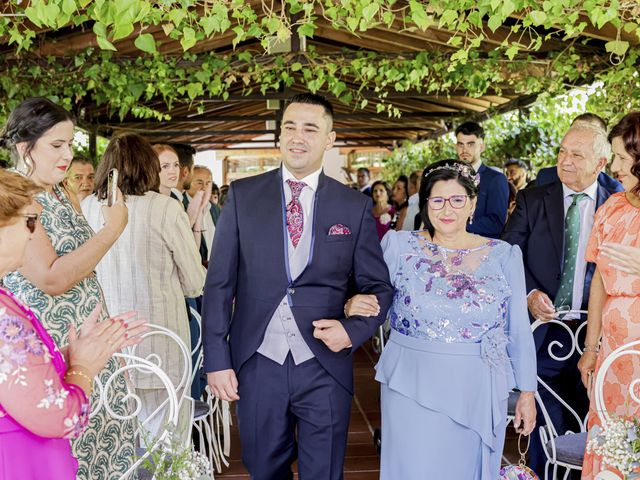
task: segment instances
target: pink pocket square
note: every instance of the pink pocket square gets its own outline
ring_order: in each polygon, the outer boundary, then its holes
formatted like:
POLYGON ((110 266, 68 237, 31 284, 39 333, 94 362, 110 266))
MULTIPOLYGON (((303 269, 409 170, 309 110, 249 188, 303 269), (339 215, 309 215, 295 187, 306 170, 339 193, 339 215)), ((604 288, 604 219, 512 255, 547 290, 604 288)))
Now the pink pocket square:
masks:
POLYGON ((350 235, 351 233, 350 229, 346 226, 342 224, 334 224, 329 230, 328 236, 337 235, 350 235))

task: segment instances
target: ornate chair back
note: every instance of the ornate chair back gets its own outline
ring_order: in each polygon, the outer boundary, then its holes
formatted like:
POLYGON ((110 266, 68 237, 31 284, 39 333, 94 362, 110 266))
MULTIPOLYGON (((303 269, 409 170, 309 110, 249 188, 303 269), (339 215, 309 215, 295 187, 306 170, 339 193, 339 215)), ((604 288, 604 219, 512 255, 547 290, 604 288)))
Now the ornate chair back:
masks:
MULTIPOLYGON (((546 423, 539 427, 540 438, 547 460, 544 476, 545 480, 549 478, 549 467, 552 467, 551 479, 558 479, 558 468, 566 468, 565 479, 571 470, 581 470, 586 440, 586 418, 582 418, 570 404, 551 386, 538 376, 538 392, 536 392, 536 401, 546 423), (570 416, 574 418, 579 431, 575 432, 570 431, 558 432, 540 393, 553 397, 570 416)), ((586 332, 586 311, 581 310, 560 311, 556 319, 549 321, 536 320, 531 326, 533 334, 544 325, 549 329, 563 329, 565 341, 552 340, 547 347, 547 352, 550 358, 557 362, 564 362, 570 359, 576 352, 581 355, 583 351, 583 337, 586 332), (574 331, 564 320, 579 318, 581 322, 574 331)))
MULTIPOLYGON (((127 479, 131 477, 153 452, 157 448, 165 441, 170 434, 170 429, 178 424, 179 404, 177 392, 169 376, 154 362, 148 359, 142 358, 129 352, 127 353, 115 353, 114 357, 120 361, 121 366, 115 371, 103 382, 97 376, 94 382, 95 391, 99 393, 99 400, 89 416, 95 415, 104 409, 109 416, 122 421, 136 419, 142 407, 142 401, 132 388, 129 379, 131 373, 137 371, 156 376, 162 384, 167 394, 166 404, 167 408, 167 426, 159 435, 151 450, 140 451, 127 471, 122 475, 121 479, 127 479), (120 376, 124 377, 130 392, 116 401, 117 405, 113 404, 114 396, 110 394, 115 381, 120 376)), ((136 442, 140 442, 141 429, 137 428, 135 434, 136 442)))

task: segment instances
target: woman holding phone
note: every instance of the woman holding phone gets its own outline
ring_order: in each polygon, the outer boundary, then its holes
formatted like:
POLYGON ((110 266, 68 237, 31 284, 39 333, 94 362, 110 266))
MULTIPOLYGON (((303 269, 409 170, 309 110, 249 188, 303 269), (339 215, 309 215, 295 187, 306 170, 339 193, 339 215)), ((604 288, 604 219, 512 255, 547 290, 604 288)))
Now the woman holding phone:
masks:
MULTIPOLYGON (((95 233, 82 215, 76 211, 60 186, 73 157, 74 120, 70 113, 46 98, 35 97, 25 100, 12 111, 0 135, 0 143, 11 152, 18 172, 29 178, 43 190, 34 196, 41 209, 40 217, 26 251, 25 260, 21 268, 6 275, 3 279, 4 286, 24 304, 28 305, 40 320, 59 348, 66 347, 71 326, 79 331, 84 321, 97 306, 101 306, 100 321, 109 318, 101 288, 94 271, 98 263, 118 238, 127 224, 127 209, 120 196, 112 207, 103 206, 104 223, 95 233)), ((90 480, 117 479, 129 468, 134 459, 133 421, 123 421, 110 417, 103 408, 100 413, 93 417, 84 433, 73 442, 74 453, 79 462, 78 478, 90 480)), ((115 383, 113 404, 119 413, 126 414, 124 403, 118 402, 127 392, 124 378, 115 383)), ((119 365, 112 358, 99 375, 104 381, 119 365)), ((91 398, 92 405, 98 401, 99 396, 94 392, 91 398)))
MULTIPOLYGON (((130 220, 121 236, 97 266, 97 276, 104 290, 108 306, 113 312, 134 309, 154 324, 168 328, 179 336, 187 346, 191 345, 188 319, 184 301, 184 297, 196 297, 201 294, 206 274, 190 229, 188 217, 181 205, 172 198, 160 193, 160 165, 151 146, 143 137, 126 132, 111 139, 96 173, 96 194, 87 198, 81 206, 89 224, 96 229, 105 222, 102 203, 107 196, 114 170, 119 171, 118 182, 130 215, 130 220)), ((142 409, 137 417, 154 438, 164 424, 163 415, 151 416, 166 399, 166 392, 157 377, 135 373, 133 377, 137 395, 142 399, 142 409)), ((181 354, 173 343, 163 337, 153 337, 143 342, 138 348, 138 354, 144 357, 153 353, 159 357, 161 367, 176 385, 182 373, 181 354)), ((177 427, 180 434, 190 431, 190 422, 185 408, 181 413, 177 427)))

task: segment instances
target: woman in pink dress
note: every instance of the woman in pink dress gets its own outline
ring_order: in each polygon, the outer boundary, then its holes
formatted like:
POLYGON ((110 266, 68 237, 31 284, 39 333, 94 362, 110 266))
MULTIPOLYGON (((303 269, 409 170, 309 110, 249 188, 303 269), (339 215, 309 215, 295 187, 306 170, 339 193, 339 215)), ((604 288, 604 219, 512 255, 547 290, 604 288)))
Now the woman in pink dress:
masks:
MULTIPOLYGON (((69 439, 77 437, 88 423, 89 405, 88 399, 94 378, 114 352, 126 345, 134 344, 138 335, 144 331, 141 321, 126 323, 135 314, 131 313, 99 323, 95 322, 100 312, 96 309, 83 325, 81 337, 73 328, 70 332, 68 348, 63 352, 58 350, 53 340, 30 309, 21 303, 10 293, 0 287, 0 480, 75 479, 78 463, 72 455, 69 439)), ((21 266, 26 247, 35 229, 38 219, 37 206, 32 201, 32 195, 39 190, 32 181, 19 174, 0 170, 0 277, 21 266)))
MULTIPOLYGON (((614 155, 611 170, 627 191, 612 195, 596 214, 594 224, 585 259, 597 265, 591 286, 587 330, 584 353, 578 365, 583 381, 588 388, 606 357, 615 349, 629 342, 640 339, 640 272, 620 262, 620 253, 640 246, 640 113, 632 113, 627 115, 614 127, 609 135, 614 155)), ((640 406, 630 398, 629 387, 633 380, 640 378, 640 368, 632 356, 626 356, 616 361, 607 373, 604 384, 604 403, 609 414, 622 418, 639 418, 640 406)), ((604 469, 599 456, 586 451, 583 464, 582 479, 593 480, 604 469)), ((591 393, 591 403, 588 422, 589 440, 597 433, 600 422, 595 408, 593 391, 591 393)), ((636 395, 640 394, 640 388, 636 388, 636 395)), ((619 479, 625 477, 618 471, 619 479)), ((607 470, 615 470, 608 465, 607 470)))
POLYGON ((378 235, 380 241, 390 228, 394 216, 396 212, 390 202, 391 189, 387 183, 383 181, 375 181, 372 186, 372 197, 374 204, 372 211, 376 224, 376 228, 378 235))

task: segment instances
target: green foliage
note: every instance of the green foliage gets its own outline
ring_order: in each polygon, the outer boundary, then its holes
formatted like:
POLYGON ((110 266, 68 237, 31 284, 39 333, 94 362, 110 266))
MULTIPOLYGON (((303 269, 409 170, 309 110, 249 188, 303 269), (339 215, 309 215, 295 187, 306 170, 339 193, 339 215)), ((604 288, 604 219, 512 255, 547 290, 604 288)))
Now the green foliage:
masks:
POLYGON ((279 91, 299 82, 312 92, 330 93, 347 105, 354 105, 364 108, 368 102, 364 93, 379 92, 378 110, 397 116, 398 111, 386 96, 389 91, 403 92, 412 91, 435 95, 447 95, 454 91, 464 90, 468 96, 479 97, 491 91, 498 96, 504 87, 519 93, 534 91, 562 92, 565 87, 565 80, 581 81, 598 74, 584 64, 578 55, 566 54, 536 61, 536 67, 532 71, 530 55, 522 55, 507 64, 494 51, 485 59, 474 52, 462 63, 450 63, 446 54, 438 52, 420 52, 416 54, 388 55, 360 51, 329 55, 323 55, 310 48, 308 52, 268 55, 246 51, 223 56, 210 51, 196 55, 188 53, 172 57, 156 55, 121 57, 112 52, 89 48, 70 57, 52 57, 42 58, 27 56, 5 61, 5 75, 0 76, 0 119, 27 96, 46 96, 77 112, 81 112, 84 102, 107 106, 109 115, 123 118, 128 114, 141 118, 169 119, 166 115, 144 104, 153 99, 162 99, 169 110, 177 102, 191 101, 193 109, 200 107, 202 98, 213 97, 227 98, 231 90, 241 88, 243 93, 279 91), (559 76, 554 71, 573 72, 559 76))
MULTIPOLYGON (((575 116, 586 111, 595 111, 590 108, 594 94, 589 95, 585 92, 575 91, 568 95, 553 97, 549 95, 543 95, 528 109, 509 112, 489 118, 481 123, 485 131, 485 151, 482 156, 484 163, 502 168, 508 158, 520 158, 529 164, 533 171, 555 164, 559 145, 564 134, 575 116)), ((420 170, 433 162, 449 158, 457 158, 454 146, 455 138, 451 131, 447 135, 415 144, 407 143, 395 151, 388 159, 385 165, 385 179, 392 182, 400 173, 408 174, 415 170, 420 170)))
MULTIPOLYGON (((399 115, 388 92, 418 92, 446 97, 464 92, 468 96, 501 95, 506 88, 512 96, 535 92, 562 93, 571 85, 600 80, 601 89, 589 98, 588 108, 614 119, 640 104, 640 83, 637 72, 638 48, 633 46, 640 29, 640 10, 635 3, 606 0, 463 0, 296 0, 250 2, 237 0, 7 0, 0 5, 0 40, 17 51, 2 58, 0 81, 0 122, 23 97, 45 95, 82 116, 84 104, 105 105, 109 116, 168 119, 162 112, 179 102, 188 102, 194 110, 203 110, 202 98, 215 97, 228 98, 231 92, 244 94, 280 91, 296 84, 315 92, 330 93, 344 103, 364 110, 375 93, 377 111, 399 115), (449 51, 387 54, 362 51, 323 55, 311 49, 302 53, 265 55, 274 39, 285 40, 295 32, 304 37, 313 37, 320 22, 358 35, 381 26, 411 33, 434 27, 451 32, 449 51), (90 48, 67 57, 44 57, 32 54, 38 32, 78 27, 94 34, 98 48, 90 48), (199 43, 224 34, 233 36, 233 45, 256 38, 263 50, 217 54, 212 52, 193 54, 199 43), (608 56, 601 59, 585 51, 575 39, 589 29, 606 27, 617 30, 616 38, 605 45, 608 56), (131 38, 141 53, 129 58, 116 52, 119 40, 131 38), (561 52, 541 51, 545 41, 563 38, 568 46, 561 52), (179 42, 184 54, 170 56, 159 53, 167 41, 179 42), (504 39, 499 45, 486 43, 492 32, 504 39), (158 98, 165 103, 157 109, 147 106, 158 98)), ((499 133, 505 140, 492 156, 499 163, 513 151, 539 165, 551 153, 543 148, 557 140, 546 136, 552 129, 540 126, 526 114, 504 117, 499 133)), ((444 147, 434 147, 433 156, 445 153, 444 147)))
POLYGON ((148 434, 143 435, 143 444, 147 445, 147 449, 150 454, 143 462, 142 468, 151 474, 155 480, 212 480, 211 472, 212 467, 205 455, 200 452, 195 452, 191 445, 185 446, 179 439, 174 426, 167 425, 168 436, 163 441, 157 440, 151 441, 148 434))
MULTIPOLYGON (((402 25, 407 31, 422 30, 435 26, 459 33, 466 51, 473 39, 485 37, 487 29, 493 32, 506 27, 511 33, 500 49, 513 53, 522 46, 539 48, 538 39, 545 39, 552 28, 566 32, 567 39, 580 34, 589 26, 585 18, 598 29, 609 23, 620 32, 635 33, 640 22, 640 12, 634 3, 605 0, 548 0, 541 2, 534 0, 411 0, 402 3, 392 0, 285 0, 281 8, 266 0, 252 4, 243 0, 183 0, 34 0, 30 2, 10 0, 3 7, 4 13, 13 15, 0 22, 0 36, 6 36, 20 49, 32 48, 36 29, 56 29, 90 20, 96 21, 95 33, 101 49, 111 50, 114 41, 132 35, 141 36, 148 27, 161 26, 168 37, 179 41, 185 51, 215 34, 230 31, 234 33, 234 45, 249 38, 256 38, 267 48, 270 38, 287 39, 294 28, 300 28, 301 35, 313 37, 319 17, 334 27, 358 34, 381 25, 402 25), (518 45, 524 38, 529 38, 530 45, 518 45), (293 14, 284 16, 283 9, 293 14)), ((606 49, 621 58, 628 51, 629 43, 618 38, 607 43, 606 49)), ((144 52, 149 52, 148 44, 138 42, 136 46, 144 52)))

